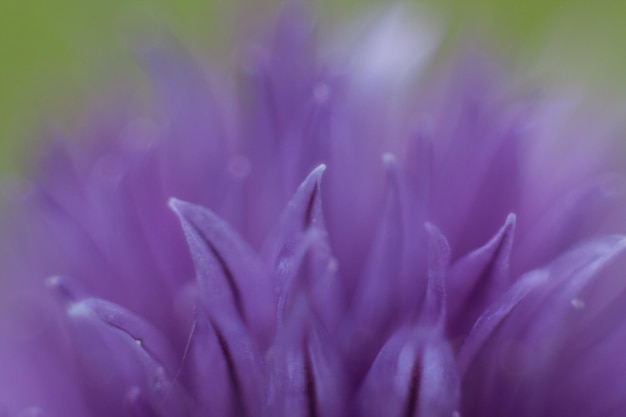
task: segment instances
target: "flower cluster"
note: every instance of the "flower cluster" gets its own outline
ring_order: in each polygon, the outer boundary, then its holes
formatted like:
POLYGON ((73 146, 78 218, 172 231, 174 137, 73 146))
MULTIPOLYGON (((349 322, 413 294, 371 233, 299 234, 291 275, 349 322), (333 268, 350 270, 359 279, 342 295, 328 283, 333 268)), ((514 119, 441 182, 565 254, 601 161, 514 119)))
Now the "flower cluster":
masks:
POLYGON ((260 43, 246 52, 246 58, 233 77, 209 75, 176 47, 147 47, 142 54, 160 104, 144 113, 126 103, 96 117, 77 141, 51 139, 35 179, 14 202, 11 224, 7 225, 0 344, 0 403, 6 416, 270 417, 358 417, 623 416, 626 412, 626 361, 621 357, 626 344, 626 287, 619 257, 626 247, 625 222, 620 162, 611 128, 574 116, 568 104, 517 98, 507 82, 485 57, 469 53, 430 77, 398 77, 406 68, 392 57, 423 53, 399 48, 393 24, 380 24, 340 58, 316 42, 314 21, 289 8, 260 43))

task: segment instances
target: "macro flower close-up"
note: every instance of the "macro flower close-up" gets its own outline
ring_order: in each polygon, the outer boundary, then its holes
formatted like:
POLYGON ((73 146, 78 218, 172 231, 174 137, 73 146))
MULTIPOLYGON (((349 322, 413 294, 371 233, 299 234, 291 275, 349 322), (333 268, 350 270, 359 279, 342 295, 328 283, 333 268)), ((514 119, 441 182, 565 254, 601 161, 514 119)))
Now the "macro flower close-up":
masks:
POLYGON ((2 214, 2 278, 0 292, 0 416, 103 417, 506 417, 626 416, 626 261, 625 140, 617 113, 581 104, 577 97, 533 90, 486 50, 474 45, 439 55, 440 29, 396 7, 346 34, 321 34, 313 12, 289 2, 256 34, 241 41, 232 63, 207 65, 168 36, 137 45, 137 55, 149 84, 149 100, 133 89, 120 89, 119 97, 89 108, 86 119, 71 132, 48 131, 27 179, 6 191, 2 214))

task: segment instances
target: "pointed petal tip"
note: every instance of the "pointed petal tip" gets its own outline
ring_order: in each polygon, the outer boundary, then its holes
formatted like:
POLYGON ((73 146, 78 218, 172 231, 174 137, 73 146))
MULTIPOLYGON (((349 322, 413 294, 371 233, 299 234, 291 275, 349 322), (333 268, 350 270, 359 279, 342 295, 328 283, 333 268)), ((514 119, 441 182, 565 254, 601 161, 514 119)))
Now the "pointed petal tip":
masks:
POLYGON ((202 216, 208 216, 212 218, 217 217, 211 210, 203 206, 199 206, 189 202, 179 199, 175 197, 171 197, 168 201, 168 205, 173 212, 178 216, 181 221, 193 222, 196 217, 198 212, 202 212, 202 216))
POLYGON ((61 276, 52 276, 45 280, 46 287, 54 293, 63 308, 66 315, 71 319, 79 319, 91 317, 93 313, 88 294, 81 288, 79 283, 72 279, 61 276))
POLYGON ((168 201, 168 206, 177 214, 181 214, 181 212, 189 203, 186 202, 178 199, 179 198, 174 197, 170 197, 168 201))
POLYGON ((305 190, 311 190, 318 189, 321 183, 321 179, 327 167, 326 165, 322 163, 313 169, 300 184, 297 192, 296 190, 296 195, 301 192, 305 192, 305 190))
POLYGON ((506 219, 505 222, 505 227, 509 228, 510 227, 515 227, 517 219, 517 217, 515 213, 512 212, 508 214, 506 219))
POLYGON ((168 205, 175 215, 180 223, 184 230, 193 223, 193 206, 191 203, 172 197, 168 200, 168 205))
POLYGON ((448 253, 450 249, 448 244, 447 239, 442 231, 436 226, 432 223, 428 221, 424 223, 424 229, 426 233, 429 245, 435 245, 432 247, 438 247, 448 253))
POLYGON ((432 223, 428 221, 424 223, 424 228, 430 237, 434 237, 443 236, 443 234, 437 226, 436 226, 432 223))
POLYGON ((320 181, 323 174, 326 170, 327 168, 326 164, 322 163, 312 170, 308 176, 308 178, 315 179, 316 181, 320 181))
POLYGON ((300 184, 295 194, 292 198, 289 204, 292 205, 299 201, 304 198, 308 198, 308 197, 312 192, 319 197, 316 191, 320 188, 321 184, 321 180, 324 173, 327 167, 326 165, 322 163, 312 170, 300 184))
POLYGON ((504 223, 499 230, 494 236, 486 245, 499 244, 496 242, 502 242, 506 241, 509 247, 508 251, 510 251, 510 247, 512 244, 514 237, 516 228, 517 218, 515 213, 509 213, 504 223))
POLYGON ((44 284, 46 288, 55 294, 64 305, 68 305, 76 302, 81 299, 86 297, 86 293, 75 280, 59 275, 54 275, 47 278, 44 284))

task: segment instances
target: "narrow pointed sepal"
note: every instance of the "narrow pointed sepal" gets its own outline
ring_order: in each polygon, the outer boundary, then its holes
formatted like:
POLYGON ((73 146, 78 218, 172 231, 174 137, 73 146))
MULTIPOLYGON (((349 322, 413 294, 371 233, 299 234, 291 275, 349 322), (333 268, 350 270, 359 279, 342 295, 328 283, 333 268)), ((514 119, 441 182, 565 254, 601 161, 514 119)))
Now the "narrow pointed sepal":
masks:
POLYGON ((510 259, 513 242, 516 220, 515 214, 509 214, 504 224, 492 239, 481 247, 471 252, 455 262, 450 269, 447 281, 447 293, 449 302, 448 323, 449 336, 453 339, 467 334, 479 316, 497 297, 501 296, 508 284, 510 259))
POLYGON ((321 196, 321 180, 326 168, 325 164, 321 164, 312 171, 299 186, 283 212, 278 225, 271 233, 264 245, 262 252, 264 258, 272 265, 277 265, 283 251, 288 250, 288 246, 302 233, 313 227, 317 227, 325 231, 322 209, 321 196))
POLYGON ((298 188, 285 209, 278 226, 270 236, 264 248, 265 259, 274 266, 274 275, 278 296, 278 319, 280 323, 293 298, 302 292, 308 294, 314 311, 328 329, 336 328, 339 320, 345 310, 343 288, 338 275, 338 263, 331 250, 327 231, 324 222, 321 195, 321 180, 326 167, 321 164, 310 173, 298 188))
POLYGON ((248 245, 229 225, 208 209, 171 198, 170 206, 179 217, 195 265, 197 282, 199 286, 204 307, 210 315, 216 312, 223 314, 227 311, 241 318, 261 342, 265 342, 271 332, 274 313, 274 296, 267 268, 258 256, 248 245))

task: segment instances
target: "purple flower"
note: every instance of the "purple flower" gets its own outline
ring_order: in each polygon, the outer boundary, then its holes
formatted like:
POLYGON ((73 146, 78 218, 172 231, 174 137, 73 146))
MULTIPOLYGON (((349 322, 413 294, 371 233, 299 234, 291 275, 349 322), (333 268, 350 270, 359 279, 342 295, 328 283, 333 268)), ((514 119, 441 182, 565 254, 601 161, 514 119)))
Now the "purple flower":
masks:
POLYGON ((623 278, 624 225, 623 171, 612 125, 595 121, 591 112, 576 113, 568 104, 520 97, 492 64, 480 54, 467 54, 421 77, 406 77, 407 70, 424 69, 423 48, 415 51, 401 20, 380 22, 362 40, 336 51, 316 43, 315 25, 305 14, 289 8, 259 44, 246 49, 242 65, 231 76, 208 74, 175 46, 144 48, 143 59, 156 88, 158 106, 141 112, 127 100, 86 124, 78 140, 52 139, 31 185, 13 201, 5 234, 5 267, 0 324, 0 400, 6 416, 75 416, 358 417, 621 416, 626 415, 626 320, 626 282, 623 278))

